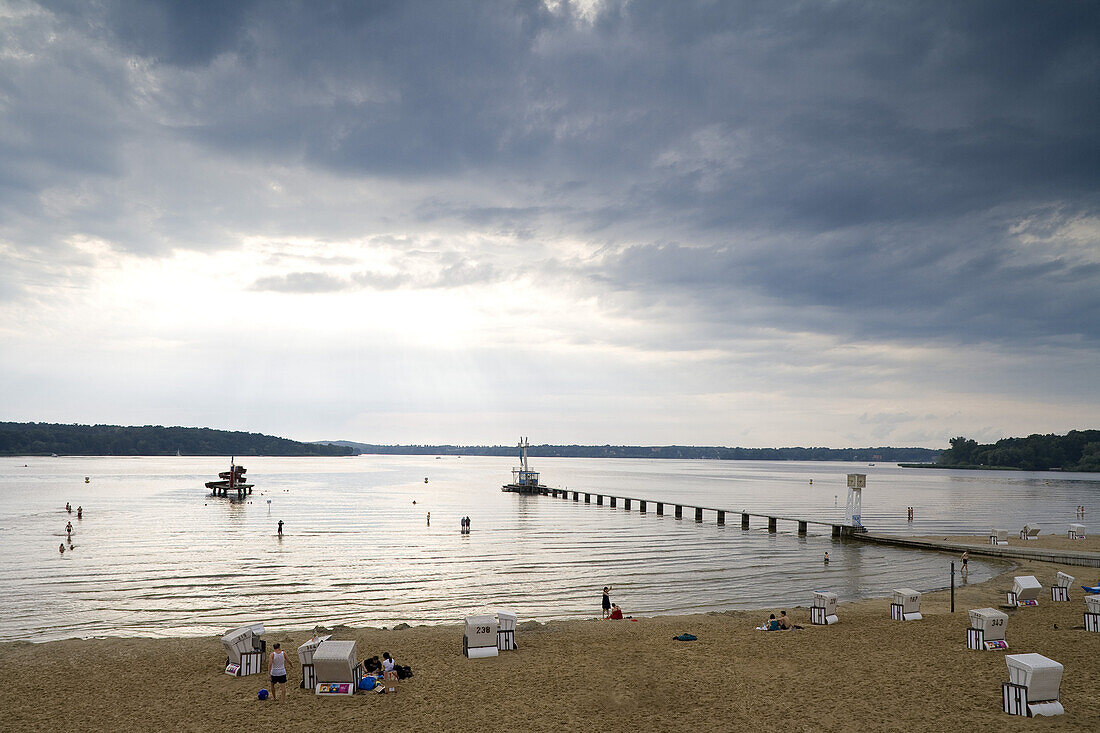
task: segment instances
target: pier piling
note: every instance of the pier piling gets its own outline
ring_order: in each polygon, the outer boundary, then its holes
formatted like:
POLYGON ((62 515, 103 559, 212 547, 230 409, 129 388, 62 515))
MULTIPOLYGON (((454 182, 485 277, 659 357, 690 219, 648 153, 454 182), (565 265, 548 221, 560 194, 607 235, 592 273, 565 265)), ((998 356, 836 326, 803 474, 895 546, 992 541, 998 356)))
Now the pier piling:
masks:
POLYGON ((719 510, 717 512, 717 525, 725 525, 725 511, 719 510))
POLYGON ((799 520, 798 525, 798 534, 803 535, 807 535, 807 522, 799 520))
POLYGON ((601 495, 597 494, 597 505, 603 505, 603 499, 604 499, 603 495, 601 495))
POLYGON ((703 508, 695 508, 695 521, 700 524, 703 520, 703 508))
POLYGON ((741 513, 741 528, 744 530, 748 530, 749 528, 750 515, 747 513, 741 513))
POLYGON ((777 521, 776 517, 768 517, 768 531, 773 533, 777 531, 777 521))
POLYGON ((675 518, 680 519, 682 519, 682 506, 680 505, 675 505, 675 518))
POLYGON ((587 503, 591 503, 591 494, 589 493, 585 493, 584 496, 584 502, 587 503))
POLYGON ((642 514, 647 512, 647 502, 644 500, 639 500, 639 510, 642 514))
POLYGON ((664 511, 663 510, 664 504, 660 502, 656 502, 656 512, 658 516, 663 516, 664 511))

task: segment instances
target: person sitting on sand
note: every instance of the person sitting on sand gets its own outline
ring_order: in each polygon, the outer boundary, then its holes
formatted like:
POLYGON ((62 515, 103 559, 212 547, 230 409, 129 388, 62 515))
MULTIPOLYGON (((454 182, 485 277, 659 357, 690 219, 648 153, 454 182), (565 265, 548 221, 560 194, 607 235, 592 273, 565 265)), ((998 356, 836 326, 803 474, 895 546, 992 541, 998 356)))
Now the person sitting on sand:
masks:
POLYGON ((383 675, 387 689, 385 692, 395 694, 396 692, 397 674, 395 668, 395 661, 388 652, 384 652, 382 661, 383 675))
POLYGON ((784 630, 789 630, 793 627, 785 610, 780 611, 780 617, 777 619, 778 623, 779 629, 784 630))
POLYGON ((621 620, 624 618, 622 610, 617 604, 612 604, 612 608, 610 613, 607 619, 614 620, 621 620))
POLYGON ((378 656, 374 656, 364 661, 364 668, 367 673, 370 674, 382 672, 382 665, 378 656))

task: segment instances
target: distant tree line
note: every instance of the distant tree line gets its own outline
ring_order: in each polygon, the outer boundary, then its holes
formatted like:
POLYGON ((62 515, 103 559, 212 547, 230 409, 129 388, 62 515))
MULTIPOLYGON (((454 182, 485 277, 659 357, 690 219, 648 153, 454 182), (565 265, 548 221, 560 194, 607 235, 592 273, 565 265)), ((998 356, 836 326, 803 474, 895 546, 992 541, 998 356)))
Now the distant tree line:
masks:
MULTIPOLYGON (((940 454, 939 450, 920 448, 894 448, 890 447, 837 449, 792 447, 788 448, 745 448, 685 446, 619 446, 547 445, 531 445, 527 455, 534 457, 644 458, 682 459, 839 461, 867 462, 932 461, 940 454)), ((518 449, 514 446, 395 445, 383 445, 334 440, 333 444, 350 447, 361 453, 376 454, 421 455, 512 456, 518 455, 518 449)))
POLYGON ((979 444, 974 440, 960 436, 950 439, 950 448, 942 453, 936 462, 939 467, 966 468, 1011 468, 1036 471, 1054 470, 1100 472, 1100 430, 1071 431, 1065 435, 1045 434, 1034 434, 1024 438, 1006 438, 991 444, 979 444))
POLYGON ((355 454, 354 449, 344 446, 300 442, 257 433, 236 432, 199 428, 153 426, 131 427, 96 425, 0 422, 0 455, 92 455, 149 456, 181 454, 191 456, 216 455, 255 456, 341 456, 355 454))

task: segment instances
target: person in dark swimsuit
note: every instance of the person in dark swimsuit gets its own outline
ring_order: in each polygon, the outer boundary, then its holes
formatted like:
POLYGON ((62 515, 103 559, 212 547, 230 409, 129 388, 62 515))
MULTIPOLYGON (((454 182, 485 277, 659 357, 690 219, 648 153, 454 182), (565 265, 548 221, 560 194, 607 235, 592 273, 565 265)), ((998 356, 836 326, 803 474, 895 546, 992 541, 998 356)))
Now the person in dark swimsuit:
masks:
POLYGON ((602 608, 603 618, 606 619, 609 617, 611 609, 611 603, 609 593, 611 589, 611 586, 607 586, 603 588, 602 599, 602 608))

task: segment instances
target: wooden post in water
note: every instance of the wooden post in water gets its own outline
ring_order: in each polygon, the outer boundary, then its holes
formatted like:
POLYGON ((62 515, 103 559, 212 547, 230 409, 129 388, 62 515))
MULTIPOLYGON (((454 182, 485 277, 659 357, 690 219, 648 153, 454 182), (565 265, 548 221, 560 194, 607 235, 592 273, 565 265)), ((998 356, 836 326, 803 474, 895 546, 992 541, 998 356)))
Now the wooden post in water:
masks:
POLYGON ((680 519, 682 519, 682 506, 680 505, 675 505, 675 518, 680 519))
POLYGON ((951 591, 950 595, 951 613, 955 613, 955 563, 951 561, 950 568, 950 583, 951 591))
POLYGON ((624 498, 624 509, 628 511, 631 509, 631 499, 629 498, 624 498))
POLYGON ((603 505, 603 495, 601 495, 597 494, 597 505, 603 505))
POLYGON ((639 500, 639 510, 642 514, 647 512, 647 502, 644 500, 639 500))
POLYGON ((664 504, 660 502, 657 502, 656 507, 656 512, 658 516, 663 516, 663 508, 664 504))
POLYGON ((750 526, 750 515, 747 513, 741 513, 741 528, 744 530, 748 530, 750 526))
POLYGON ((703 520, 703 508, 695 508, 695 521, 700 524, 703 520))
POLYGON ((841 525, 832 525, 832 531, 831 536, 834 538, 839 538, 841 535, 841 525))
POLYGON ((579 501, 579 492, 574 491, 573 494, 573 501, 579 501))
POLYGON ((717 512, 717 525, 725 525, 725 511, 719 510, 717 512))
POLYGON ((807 535, 807 522, 799 520, 798 525, 798 535, 807 535))
POLYGON ((768 531, 773 533, 777 531, 777 521, 776 517, 768 517, 768 531))
POLYGON ((591 494, 589 493, 585 493, 584 495, 584 499, 585 503, 591 503, 591 494))
POLYGON ((611 496, 610 498, 609 496, 610 506, 611 508, 615 508, 617 505, 617 498, 613 496, 611 496))

